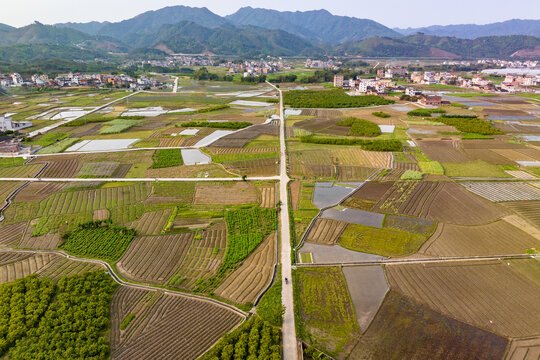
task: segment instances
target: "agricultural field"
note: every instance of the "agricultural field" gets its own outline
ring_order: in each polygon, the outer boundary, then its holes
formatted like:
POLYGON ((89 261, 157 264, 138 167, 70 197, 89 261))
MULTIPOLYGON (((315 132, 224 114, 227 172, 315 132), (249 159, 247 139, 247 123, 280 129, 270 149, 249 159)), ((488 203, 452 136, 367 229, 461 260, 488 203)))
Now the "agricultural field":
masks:
POLYGON ((493 202, 515 201, 534 200, 540 200, 540 189, 525 183, 517 182, 460 182, 466 189, 493 202))
POLYGON ((317 218, 314 223, 310 230, 307 234, 305 240, 306 241, 311 243, 327 245, 332 245, 336 244, 348 225, 347 223, 342 221, 322 218, 317 218))
POLYGON ((166 294, 161 291, 152 291, 121 287, 114 295, 111 305, 111 345, 112 359, 130 359, 137 358, 168 359, 181 357, 183 359, 196 359, 201 355, 225 333, 231 330, 242 321, 242 317, 239 313, 204 300, 190 298, 180 295, 166 294))
POLYGON ((504 220, 499 220, 488 224, 473 226, 468 226, 440 223, 432 237, 420 248, 419 253, 434 256, 494 255, 511 254, 524 254, 526 249, 540 246, 540 240, 534 237, 522 229, 515 226, 504 220))
POLYGON ((517 201, 515 202, 505 202, 504 205, 507 208, 511 210, 520 216, 525 219, 537 228, 540 228, 540 201, 517 201))
POLYGON ((137 282, 152 283, 164 285, 171 278, 175 271, 179 268, 186 256, 194 238, 194 233, 185 233, 181 234, 136 237, 124 255, 115 265, 117 270, 124 276, 137 282))
POLYGON ((492 261, 446 264, 391 265, 386 267, 388 279, 392 288, 402 293, 406 296, 442 314, 458 320, 505 337, 526 337, 540 333, 540 325, 537 314, 533 314, 523 310, 537 308, 540 304, 540 288, 531 281, 513 270, 503 261, 492 261))
POLYGON ((214 184, 199 184, 196 188, 194 198, 194 204, 207 204, 228 205, 252 203, 258 202, 258 197, 257 190, 254 184, 246 182, 230 182, 232 183, 214 184))
POLYGON ((340 354, 349 346, 360 333, 360 328, 355 313, 353 302, 349 293, 344 275, 339 267, 299 268, 293 273, 295 300, 295 315, 297 323, 297 335, 314 346, 330 354, 340 354))
POLYGON ((26 276, 38 273, 45 270, 50 267, 62 257, 56 254, 22 253, 2 253, 0 256, 0 283, 5 283, 26 277, 26 276))

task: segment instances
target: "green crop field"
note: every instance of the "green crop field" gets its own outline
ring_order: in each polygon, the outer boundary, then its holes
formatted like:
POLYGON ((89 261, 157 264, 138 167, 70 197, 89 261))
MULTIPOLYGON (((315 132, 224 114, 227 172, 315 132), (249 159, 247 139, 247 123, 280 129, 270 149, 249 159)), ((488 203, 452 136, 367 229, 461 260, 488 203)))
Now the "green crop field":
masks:
POLYGON ((60 247, 69 252, 78 255, 95 257, 110 260, 116 260, 120 258, 136 235, 135 230, 114 226, 110 224, 102 226, 100 222, 80 225, 78 230, 65 235, 64 240, 60 247))
POLYGON ((423 234, 415 233, 386 228, 380 229, 357 224, 349 224, 339 240, 340 245, 351 250, 392 257, 409 255, 416 253, 419 248, 428 237, 423 234))
POLYGON ((161 149, 155 151, 153 158, 154 161, 152 165, 152 168, 156 169, 176 166, 183 165, 182 155, 180 149, 161 149))
POLYGON ((294 286, 295 306, 294 306, 298 336, 314 346, 332 355, 340 354, 346 345, 353 341, 360 331, 355 312, 344 275, 339 267, 301 268, 294 271, 294 286))
POLYGON ((343 90, 340 89, 336 90, 297 90, 287 91, 283 93, 283 100, 285 105, 288 105, 294 108, 344 108, 365 107, 375 105, 385 105, 394 103, 394 101, 376 95, 354 96, 348 96, 343 90))

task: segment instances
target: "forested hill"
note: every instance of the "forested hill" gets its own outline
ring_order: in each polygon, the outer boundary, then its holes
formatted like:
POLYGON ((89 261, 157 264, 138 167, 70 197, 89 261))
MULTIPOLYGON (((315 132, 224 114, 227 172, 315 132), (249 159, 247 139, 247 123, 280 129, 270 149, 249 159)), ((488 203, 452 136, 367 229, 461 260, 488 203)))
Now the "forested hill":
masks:
POLYGON ((417 34, 399 38, 376 37, 356 42, 344 43, 336 48, 336 54, 345 55, 356 55, 374 57, 421 57, 444 58, 509 58, 517 52, 524 49, 534 49, 540 46, 540 38, 536 37, 519 35, 509 36, 494 36, 475 39, 461 39, 453 37, 441 37, 422 34, 417 34))

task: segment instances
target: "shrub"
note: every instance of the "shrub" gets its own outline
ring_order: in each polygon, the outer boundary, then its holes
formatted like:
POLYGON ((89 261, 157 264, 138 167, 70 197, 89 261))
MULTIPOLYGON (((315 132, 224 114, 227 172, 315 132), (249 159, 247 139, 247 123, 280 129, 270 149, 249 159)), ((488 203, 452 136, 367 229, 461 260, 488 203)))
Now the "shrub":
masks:
POLYGON ((289 105, 295 108, 340 108, 363 107, 374 105, 385 105, 394 103, 394 101, 376 95, 354 96, 349 96, 341 89, 337 89, 335 90, 296 90, 284 92, 283 96, 284 104, 289 105))
POLYGON ((199 122, 195 121, 187 122, 178 125, 184 127, 206 127, 211 128, 234 129, 242 129, 249 126, 254 125, 249 122, 236 122, 220 121, 216 122, 200 121, 199 122))
POLYGON ((304 143, 324 144, 335 145, 355 145, 360 146, 363 150, 372 151, 384 151, 401 152, 403 149, 401 142, 398 140, 393 139, 389 140, 371 140, 352 138, 328 137, 316 137, 311 135, 300 137, 300 141, 304 143))
POLYGON ((157 168, 163 168, 175 166, 183 165, 183 161, 181 151, 180 149, 160 149, 156 150, 153 156, 153 161, 152 168, 156 169, 157 168))
POLYGON ((384 112, 374 112, 371 114, 380 118, 390 118, 391 116, 391 115, 384 112))
POLYGON ((433 114, 443 114, 447 112, 443 109, 416 109, 414 110, 410 111, 406 114, 409 116, 418 117, 430 117, 432 113, 433 114))
POLYGON ((422 172, 411 170, 407 170, 401 175, 400 180, 422 180, 423 175, 422 172))

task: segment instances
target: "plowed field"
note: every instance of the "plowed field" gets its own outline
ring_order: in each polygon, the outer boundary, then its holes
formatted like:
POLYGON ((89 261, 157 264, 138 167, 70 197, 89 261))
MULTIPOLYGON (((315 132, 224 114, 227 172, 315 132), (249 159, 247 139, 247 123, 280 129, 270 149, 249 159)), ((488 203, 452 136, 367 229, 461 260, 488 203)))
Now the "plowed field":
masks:
POLYGON ((21 258, 17 261, 0 266, 0 283, 10 282, 44 270, 49 267, 61 257, 60 255, 52 254, 28 254, 28 256, 21 258))
POLYGON ((313 243, 327 245, 333 245, 337 243, 341 235, 349 223, 337 220, 321 218, 317 218, 310 231, 306 237, 306 241, 313 243))

